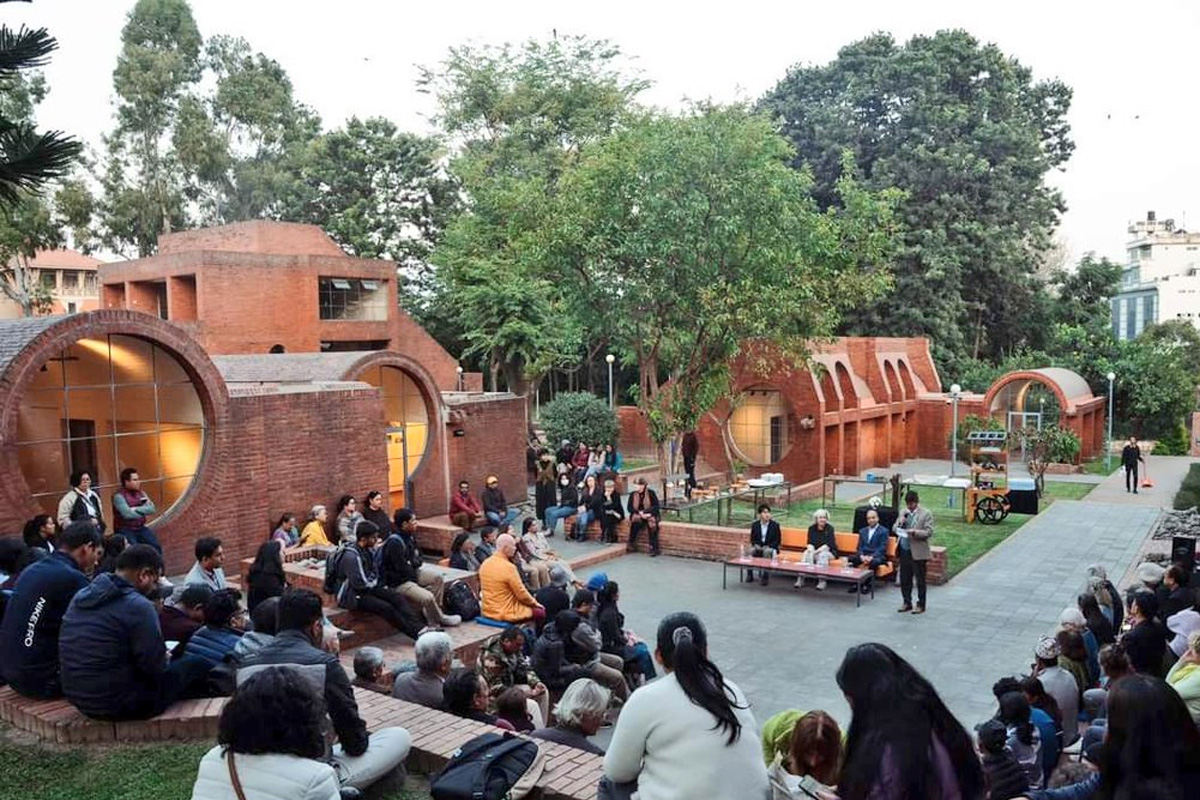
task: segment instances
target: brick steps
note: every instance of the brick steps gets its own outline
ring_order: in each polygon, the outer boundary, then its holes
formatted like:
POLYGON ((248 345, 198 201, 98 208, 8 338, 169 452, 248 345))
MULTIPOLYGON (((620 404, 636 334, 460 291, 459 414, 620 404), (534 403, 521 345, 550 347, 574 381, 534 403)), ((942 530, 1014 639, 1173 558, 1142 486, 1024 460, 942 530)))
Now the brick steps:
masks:
POLYGON ((213 739, 216 735, 218 718, 227 698, 214 698, 179 701, 159 716, 146 721, 110 722, 89 719, 64 699, 44 701, 24 698, 8 687, 0 687, 0 719, 16 728, 33 734, 43 741, 61 744, 75 744, 213 739))
MULTIPOLYGON (((412 747, 407 763, 409 770, 431 774, 439 771, 462 744, 481 734, 501 732, 498 728, 361 689, 355 689, 356 701, 369 730, 401 724, 412 736, 412 747)), ((545 770, 538 784, 542 800, 594 800, 597 795, 597 786, 603 771, 603 757, 555 743, 539 741, 539 746, 545 755, 545 770)))
MULTIPOLYGON (((453 628, 446 628, 445 632, 451 637, 454 654, 465 666, 474 666, 482 649, 496 636, 501 632, 500 628, 478 624, 472 621, 453 628)), ((386 663, 390 664, 407 661, 411 662, 415 660, 413 642, 404 634, 394 634, 368 643, 383 650, 386 663)), ((352 674, 353 656, 361 643, 354 640, 348 640, 355 643, 355 648, 344 650, 341 655, 341 661, 348 673, 352 674)))

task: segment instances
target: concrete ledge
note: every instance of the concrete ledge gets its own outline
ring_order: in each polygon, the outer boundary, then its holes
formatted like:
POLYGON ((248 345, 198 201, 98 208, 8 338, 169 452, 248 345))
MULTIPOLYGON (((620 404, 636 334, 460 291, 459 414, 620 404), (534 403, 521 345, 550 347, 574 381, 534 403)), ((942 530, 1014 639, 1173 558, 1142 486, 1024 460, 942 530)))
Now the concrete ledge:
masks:
POLYGON ((0 687, 0 719, 16 728, 33 734, 43 741, 67 744, 164 741, 169 740, 202 740, 216 738, 218 718, 227 698, 213 698, 181 701, 171 706, 160 716, 148 720, 115 723, 90 719, 64 699, 43 701, 24 698, 8 687, 0 687))

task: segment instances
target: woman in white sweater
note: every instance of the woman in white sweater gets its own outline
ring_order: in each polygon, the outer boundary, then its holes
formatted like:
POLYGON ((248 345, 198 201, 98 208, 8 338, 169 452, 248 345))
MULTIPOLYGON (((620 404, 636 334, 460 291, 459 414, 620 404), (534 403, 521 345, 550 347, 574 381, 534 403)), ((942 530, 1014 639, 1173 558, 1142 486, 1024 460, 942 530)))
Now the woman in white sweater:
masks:
POLYGON ((628 797, 635 787, 639 800, 759 800, 769 797, 769 783, 755 721, 743 693, 707 658, 707 638, 704 626, 694 614, 678 611, 659 623, 655 656, 667 674, 633 693, 621 712, 604 759, 605 778, 600 785, 600 799, 628 797))
POLYGON ((238 800, 239 794, 234 785, 235 774, 246 800, 340 800, 340 786, 333 766, 321 760, 327 751, 321 725, 326 713, 324 700, 295 669, 283 665, 262 670, 241 685, 224 708, 219 721, 218 744, 202 757, 191 800, 238 800))

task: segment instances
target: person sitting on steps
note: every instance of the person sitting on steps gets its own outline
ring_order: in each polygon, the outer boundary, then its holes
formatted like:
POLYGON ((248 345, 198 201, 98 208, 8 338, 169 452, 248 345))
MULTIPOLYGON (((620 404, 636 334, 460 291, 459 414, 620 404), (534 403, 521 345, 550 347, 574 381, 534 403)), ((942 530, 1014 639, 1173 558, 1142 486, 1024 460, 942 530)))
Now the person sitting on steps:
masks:
MULTIPOLYGON (((833 527, 829 520, 829 512, 824 509, 819 509, 813 513, 813 523, 808 529, 808 544, 801 558, 801 563, 826 567, 837 554, 836 535, 833 527)), ((824 591, 828 582, 823 578, 819 578, 816 584, 817 590, 824 591)), ((795 588, 803 588, 806 579, 802 575, 795 581, 795 588)))
POLYGON ((378 531, 373 523, 362 521, 355 528, 356 543, 351 545, 343 544, 339 549, 340 555, 337 562, 337 600, 340 607, 352 611, 357 609, 383 617, 390 624, 415 641, 423 627, 421 620, 402 595, 380 585, 372 551, 376 544, 378 531))

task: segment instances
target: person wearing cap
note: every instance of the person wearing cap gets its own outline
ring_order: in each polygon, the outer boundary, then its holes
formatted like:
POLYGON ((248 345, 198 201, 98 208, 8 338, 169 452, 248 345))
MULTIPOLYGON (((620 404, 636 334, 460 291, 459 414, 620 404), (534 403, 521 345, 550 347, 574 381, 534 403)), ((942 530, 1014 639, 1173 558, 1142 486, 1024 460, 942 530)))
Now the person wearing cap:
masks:
POLYGON ((627 552, 635 552, 637 548, 636 541, 642 530, 647 530, 651 556, 656 557, 660 554, 659 539, 659 523, 661 512, 657 495, 653 490, 648 488, 647 480, 643 477, 638 477, 636 481, 636 489, 630 493, 627 506, 630 521, 629 538, 627 546, 627 552))
POLYGON ((1064 747, 1073 744, 1078 738, 1078 716, 1080 701, 1080 688, 1074 676, 1058 664, 1061 650, 1055 638, 1043 635, 1035 648, 1035 662, 1033 666, 1033 675, 1038 678, 1047 694, 1054 698, 1061 712, 1063 722, 1062 731, 1064 747))
POLYGON ((989 798, 1005 799, 1023 796, 1030 788, 1025 772, 1007 746, 1008 733, 1004 723, 996 719, 991 719, 976 727, 978 749, 989 790, 989 798))
POLYGON ((565 568, 560 564, 554 564, 549 571, 549 585, 543 587, 535 593, 536 600, 545 608, 547 619, 554 619, 560 611, 570 608, 570 598, 566 590, 569 580, 565 568))
POLYGON ((26 697, 48 699, 61 696, 59 653, 59 635, 64 615, 73 596, 89 583, 88 576, 99 558, 101 535, 99 528, 89 520, 78 520, 70 523, 58 538, 55 552, 35 562, 21 572, 15 583, 0 626, 0 672, 16 692, 26 697))
POLYGON ((481 503, 484 513, 490 524, 496 527, 509 526, 516 518, 517 514, 516 510, 509 507, 503 491, 500 489, 498 476, 488 475, 485 481, 485 487, 481 495, 481 503))
POLYGON ((521 578, 515 560, 517 553, 516 539, 510 534, 504 533, 496 538, 496 552, 483 562, 478 572, 482 597, 481 602, 483 616, 493 620, 514 623, 533 621, 538 626, 546 620, 545 610, 527 590, 521 578))
POLYGON ((75 707, 89 717, 113 721, 145 719, 158 715, 178 699, 203 696, 209 665, 203 660, 188 655, 170 662, 152 597, 159 595, 164 562, 153 546, 141 544, 128 547, 117 560, 115 574, 102 574, 75 595, 64 616, 58 644, 63 694, 75 707))

